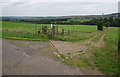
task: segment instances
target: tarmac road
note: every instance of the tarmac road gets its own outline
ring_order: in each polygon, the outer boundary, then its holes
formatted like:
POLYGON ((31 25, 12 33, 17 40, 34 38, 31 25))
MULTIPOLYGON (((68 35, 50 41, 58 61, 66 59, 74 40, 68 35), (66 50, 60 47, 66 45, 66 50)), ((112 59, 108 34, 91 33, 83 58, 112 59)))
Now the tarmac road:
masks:
POLYGON ((53 57, 52 57, 47 54, 43 53, 43 51, 52 51, 48 44, 48 42, 41 42, 27 41, 15 40, 11 40, 3 39, 2 42, 2 72, 3 75, 84 75, 83 72, 73 67, 71 67, 67 66, 60 62, 53 59, 53 57))

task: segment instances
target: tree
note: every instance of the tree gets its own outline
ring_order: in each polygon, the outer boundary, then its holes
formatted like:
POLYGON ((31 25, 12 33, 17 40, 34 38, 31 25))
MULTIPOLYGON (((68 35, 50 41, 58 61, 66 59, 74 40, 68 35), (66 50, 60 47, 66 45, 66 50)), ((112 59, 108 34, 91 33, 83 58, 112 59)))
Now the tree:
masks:
POLYGON ((104 18, 103 21, 104 23, 110 21, 106 18, 104 18))
POLYGON ((110 26, 113 26, 114 24, 114 19, 112 15, 110 18, 109 16, 109 20, 110 26))
POLYGON ((110 22, 105 22, 104 25, 107 29, 108 28, 110 24, 108 23, 110 22))
POLYGON ((98 21, 97 24, 97 29, 102 31, 103 29, 103 23, 100 21, 98 21))

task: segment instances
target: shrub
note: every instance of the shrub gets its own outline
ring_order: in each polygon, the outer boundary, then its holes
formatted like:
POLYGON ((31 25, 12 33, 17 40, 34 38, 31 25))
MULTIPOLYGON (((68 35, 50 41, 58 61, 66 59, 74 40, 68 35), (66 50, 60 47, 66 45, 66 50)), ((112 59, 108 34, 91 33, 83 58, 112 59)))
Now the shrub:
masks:
POLYGON ((100 21, 98 21, 97 24, 97 29, 99 30, 103 30, 103 23, 100 21))
POLYGON ((107 29, 109 26, 109 22, 105 22, 107 23, 104 23, 104 25, 107 29))

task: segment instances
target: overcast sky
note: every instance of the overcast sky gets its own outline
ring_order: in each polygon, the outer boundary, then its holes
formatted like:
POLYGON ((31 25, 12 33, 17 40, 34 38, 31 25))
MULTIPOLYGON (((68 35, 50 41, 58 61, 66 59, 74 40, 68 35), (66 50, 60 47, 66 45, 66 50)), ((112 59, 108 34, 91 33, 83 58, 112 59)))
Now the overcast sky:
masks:
POLYGON ((95 15, 104 13, 107 14, 114 13, 118 12, 118 1, 120 0, 2 0, 2 2, 0 2, 0 17, 1 15, 4 16, 60 16, 77 15, 92 15, 96 14, 95 15))

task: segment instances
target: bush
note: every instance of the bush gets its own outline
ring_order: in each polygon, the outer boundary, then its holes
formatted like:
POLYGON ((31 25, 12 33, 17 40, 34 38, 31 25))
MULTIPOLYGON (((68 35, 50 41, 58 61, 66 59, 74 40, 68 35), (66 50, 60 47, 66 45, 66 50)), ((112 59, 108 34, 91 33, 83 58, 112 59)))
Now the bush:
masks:
POLYGON ((100 21, 98 21, 97 24, 97 29, 99 30, 103 30, 103 23, 100 21))
POLYGON ((109 26, 109 22, 105 22, 107 23, 104 23, 104 25, 107 29, 109 26))

